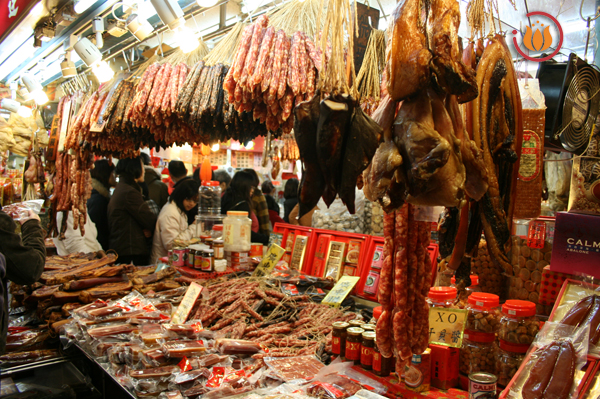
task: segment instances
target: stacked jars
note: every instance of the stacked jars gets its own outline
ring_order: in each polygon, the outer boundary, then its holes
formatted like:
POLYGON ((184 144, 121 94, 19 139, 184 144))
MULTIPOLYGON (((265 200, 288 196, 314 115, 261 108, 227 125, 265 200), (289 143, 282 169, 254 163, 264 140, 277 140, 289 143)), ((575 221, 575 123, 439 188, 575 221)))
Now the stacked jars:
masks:
POLYGON ((498 334, 500 351, 496 364, 496 369, 499 385, 506 386, 518 369, 525 355, 540 329, 540 321, 535 317, 536 311, 536 307, 535 303, 529 301, 515 300, 507 300, 502 307, 502 316, 498 334))
POLYGON ((496 332, 498 331, 501 315, 498 309, 499 305, 499 297, 493 294, 474 292, 469 296, 466 307, 468 312, 466 328, 464 334, 463 345, 460 352, 460 372, 466 375, 477 372, 485 372, 495 374, 496 368, 496 358, 498 351, 496 341, 496 332))

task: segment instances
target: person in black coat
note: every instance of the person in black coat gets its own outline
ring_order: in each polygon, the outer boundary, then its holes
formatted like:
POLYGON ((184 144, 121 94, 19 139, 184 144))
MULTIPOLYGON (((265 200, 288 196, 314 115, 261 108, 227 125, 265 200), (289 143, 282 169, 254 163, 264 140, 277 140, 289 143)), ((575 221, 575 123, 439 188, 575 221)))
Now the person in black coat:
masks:
POLYGON ((137 266, 147 265, 149 261, 150 249, 147 244, 146 239, 151 237, 156 225, 157 218, 144 199, 141 188, 138 182, 144 181, 144 170, 141 159, 139 157, 121 159, 116 166, 116 173, 119 177, 119 181, 111 198, 108 207, 108 218, 110 233, 109 247, 119 254, 119 263, 132 263, 137 266))
POLYGON ((299 181, 295 178, 290 178, 286 183, 284 190, 284 216, 283 218, 286 223, 289 223, 289 215, 293 208, 297 205, 299 201, 298 197, 299 181))
POLYGON ((223 195, 221 201, 221 213, 226 215, 228 211, 243 211, 248 212, 248 217, 252 220, 251 237, 251 242, 259 242, 264 245, 268 245, 269 239, 269 234, 259 234, 259 224, 257 216, 253 213, 251 205, 252 201, 252 194, 256 187, 254 186, 255 180, 255 176, 243 170, 237 172, 234 176, 229 186, 223 195))
POLYGON ((114 171, 115 167, 112 163, 105 159, 101 159, 94 162, 94 167, 90 172, 92 179, 92 190, 91 195, 87 202, 88 214, 91 220, 95 224, 97 231, 97 240, 105 251, 109 249, 109 242, 110 232, 108 224, 108 206, 110 199, 110 188, 116 186, 116 180, 114 171))

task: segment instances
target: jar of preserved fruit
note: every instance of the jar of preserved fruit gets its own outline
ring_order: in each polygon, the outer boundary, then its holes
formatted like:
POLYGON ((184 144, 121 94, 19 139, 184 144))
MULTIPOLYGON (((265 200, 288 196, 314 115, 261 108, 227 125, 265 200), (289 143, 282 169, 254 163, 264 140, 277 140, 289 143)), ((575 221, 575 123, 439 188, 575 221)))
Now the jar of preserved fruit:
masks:
POLYGON ((497 346, 495 342, 495 333, 484 333, 465 330, 463 339, 463 343, 459 353, 459 370, 462 374, 467 375, 477 372, 495 373, 496 365, 497 346))
POLYGON ((333 327, 332 336, 332 350, 333 354, 343 357, 345 356, 345 348, 347 335, 347 331, 346 331, 349 326, 349 324, 345 322, 336 322, 331 326, 333 327))
POLYGON ((360 365, 360 356, 362 340, 362 333, 365 332, 362 328, 356 327, 349 327, 347 330, 346 344, 345 349, 345 356, 348 361, 354 361, 354 365, 360 365))
POLYGON ((502 307, 502 317, 500 323, 498 338, 512 344, 530 345, 532 343, 540 329, 540 321, 535 317, 536 311, 536 306, 533 302, 520 300, 507 300, 502 307))
POLYGON ((454 307, 456 301, 457 293, 457 289, 454 287, 439 286, 437 287, 431 287, 427 297, 427 301, 431 307, 438 307, 447 308, 454 307))
POLYGON ((525 357, 526 353, 529 349, 529 345, 512 344, 500 339, 499 342, 499 350, 496 363, 496 374, 498 377, 498 384, 502 386, 507 386, 510 381, 519 368, 525 357))
POLYGON ((466 329, 477 332, 486 333, 494 333, 498 330, 501 316, 499 309, 499 297, 494 294, 475 292, 469 296, 466 308, 468 311, 466 329))

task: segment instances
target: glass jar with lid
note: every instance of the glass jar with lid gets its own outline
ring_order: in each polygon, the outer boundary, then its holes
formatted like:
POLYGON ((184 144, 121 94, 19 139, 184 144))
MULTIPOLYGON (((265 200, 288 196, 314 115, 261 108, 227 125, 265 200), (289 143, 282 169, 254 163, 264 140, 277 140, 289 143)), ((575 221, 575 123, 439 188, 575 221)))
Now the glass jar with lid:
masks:
POLYGON ((487 333, 494 333, 498 330, 501 316, 499 309, 499 297, 494 294, 475 292, 469 296, 466 308, 468 311, 466 329, 476 332, 487 333))
POLYGON ((199 190, 199 214, 212 215, 219 215, 221 211, 221 187, 219 181, 204 181, 201 186, 199 190))
POLYGON ((540 322, 536 316, 536 306, 533 302, 520 300, 507 300, 502 306, 502 317, 500 321, 499 334, 498 332, 499 339, 503 340, 511 344, 531 345, 540 329, 540 322))
POLYGON ((216 240, 224 238, 223 237, 223 225, 221 224, 214 224, 212 227, 211 233, 211 237, 216 240))
POLYGON ((248 212, 244 211, 228 211, 226 216, 223 221, 223 228, 224 250, 227 252, 249 252, 251 248, 251 229, 252 221, 248 216, 248 212))
POLYGON ((502 386, 507 386, 510 381, 519 368, 525 357, 530 345, 512 344, 500 339, 499 342, 499 349, 496 364, 496 374, 498 378, 498 384, 502 386))
POLYGON ((439 287, 431 287, 427 297, 427 301, 431 307, 436 307, 449 308, 454 307, 456 302, 457 290, 455 287, 437 286, 439 287))
POLYGON ((459 370, 462 374, 467 375, 478 372, 485 372, 495 374, 496 366, 496 358, 498 350, 495 340, 495 334, 477 332, 465 330, 463 339, 463 343, 459 353, 459 370))
POLYGON ((359 327, 347 327, 347 333, 345 351, 345 356, 348 361, 353 361, 355 365, 360 365, 360 357, 362 341, 362 334, 366 331, 359 327))

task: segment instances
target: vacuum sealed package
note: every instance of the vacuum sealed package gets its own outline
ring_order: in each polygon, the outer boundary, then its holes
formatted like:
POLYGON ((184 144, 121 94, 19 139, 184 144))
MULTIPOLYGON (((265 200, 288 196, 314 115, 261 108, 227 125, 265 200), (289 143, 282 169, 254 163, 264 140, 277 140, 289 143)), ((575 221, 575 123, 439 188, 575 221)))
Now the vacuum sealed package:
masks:
POLYGON ((600 157, 575 157, 573 163, 570 193, 568 207, 568 212, 582 213, 596 215, 600 215, 600 157))
POLYGON ((546 322, 527 354, 523 363, 509 384, 507 398, 524 399, 549 398, 564 399, 575 398, 577 389, 583 378, 583 373, 578 373, 587 363, 589 326, 579 328, 560 323, 546 322))
POLYGON ((29 217, 29 212, 30 210, 38 214, 39 214, 43 205, 44 200, 31 200, 12 204, 2 207, 2 211, 8 214, 13 220, 18 221, 29 217))

